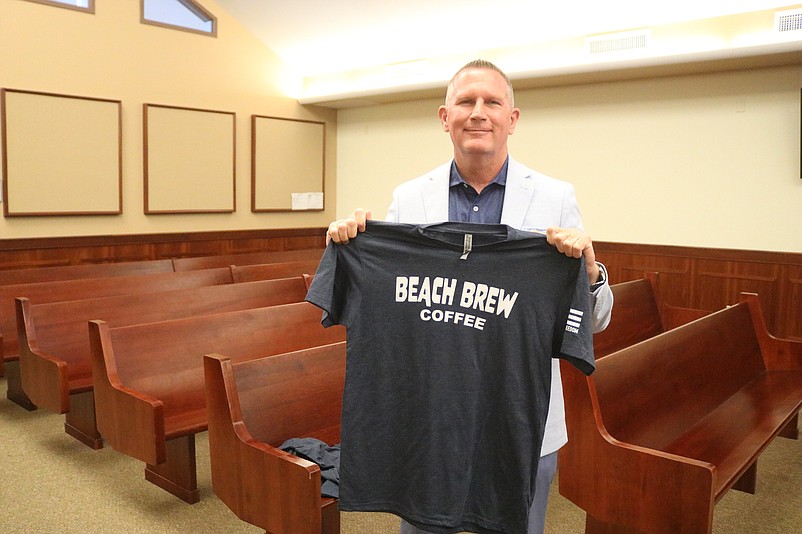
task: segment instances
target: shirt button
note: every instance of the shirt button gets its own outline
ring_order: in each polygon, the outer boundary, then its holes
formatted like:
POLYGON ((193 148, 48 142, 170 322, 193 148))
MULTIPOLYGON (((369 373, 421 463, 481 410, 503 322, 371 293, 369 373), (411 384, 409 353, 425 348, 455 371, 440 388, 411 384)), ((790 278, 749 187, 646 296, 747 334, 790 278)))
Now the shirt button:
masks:
POLYGON ((477 206, 473 206, 473 208, 472 208, 474 212, 478 212, 479 211, 479 207, 477 206))

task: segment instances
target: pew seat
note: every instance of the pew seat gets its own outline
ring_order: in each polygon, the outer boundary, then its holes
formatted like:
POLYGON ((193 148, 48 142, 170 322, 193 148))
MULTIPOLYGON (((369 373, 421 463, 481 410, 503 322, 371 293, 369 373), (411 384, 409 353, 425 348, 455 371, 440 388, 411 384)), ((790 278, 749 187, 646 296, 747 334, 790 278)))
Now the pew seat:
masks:
POLYGON ((106 443, 116 450, 147 463, 144 478, 189 503, 199 501, 196 475, 195 434, 208 429, 203 370, 203 355, 213 353, 225 354, 237 362, 346 340, 344 327, 322 328, 320 310, 307 302, 296 303, 113 328, 104 321, 94 320, 89 323, 93 381, 97 426, 106 443))
POLYGON ((796 419, 802 405, 802 343, 774 338, 767 332, 756 294, 743 294, 739 303, 598 359, 595 373, 587 378, 562 365, 569 443, 559 451, 559 492, 586 512, 586 533, 711 533, 714 506, 730 488, 755 493, 758 459, 762 451, 796 419))
POLYGON ((212 484, 215 494, 241 519, 274 534, 339 534, 340 525, 337 499, 321 496, 321 474, 318 465, 277 448, 287 439, 299 437, 315 438, 332 445, 340 442, 340 420, 345 369, 345 341, 334 344, 238 363, 223 355, 205 355, 204 362, 212 484))

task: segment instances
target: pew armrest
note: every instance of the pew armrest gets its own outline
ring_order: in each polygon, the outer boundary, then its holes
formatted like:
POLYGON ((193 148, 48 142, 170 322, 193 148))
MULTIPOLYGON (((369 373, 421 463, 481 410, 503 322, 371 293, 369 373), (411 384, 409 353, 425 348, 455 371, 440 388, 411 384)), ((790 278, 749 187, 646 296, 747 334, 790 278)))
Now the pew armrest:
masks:
POLYGON ((802 342, 778 338, 769 333, 765 321, 757 294, 742 292, 740 296, 740 302, 748 304, 757 337, 763 356, 766 369, 774 371, 783 370, 802 369, 802 342))
POLYGON ((164 463, 167 455, 165 441, 163 402, 143 393, 131 389, 123 385, 117 373, 114 355, 109 336, 109 325, 103 321, 90 321, 89 328, 93 383, 98 430, 109 445, 116 450, 152 465, 164 463), (131 432, 131 428, 136 428, 138 432, 131 432))
POLYGON ((69 412, 69 399, 67 365, 64 361, 39 349, 35 330, 31 317, 31 304, 29 298, 19 297, 15 299, 17 327, 17 333, 20 349, 19 356, 20 376, 23 389, 33 403, 52 412, 61 414, 69 412))

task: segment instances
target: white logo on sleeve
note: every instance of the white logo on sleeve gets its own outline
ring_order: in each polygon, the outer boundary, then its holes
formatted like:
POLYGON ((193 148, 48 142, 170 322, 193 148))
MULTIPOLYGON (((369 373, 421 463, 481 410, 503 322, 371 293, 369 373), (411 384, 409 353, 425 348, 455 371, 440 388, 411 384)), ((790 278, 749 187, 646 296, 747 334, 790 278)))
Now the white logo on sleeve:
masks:
POLYGON ((581 327, 581 323, 584 313, 582 311, 571 308, 569 314, 565 330, 572 333, 579 333, 579 328, 581 327))

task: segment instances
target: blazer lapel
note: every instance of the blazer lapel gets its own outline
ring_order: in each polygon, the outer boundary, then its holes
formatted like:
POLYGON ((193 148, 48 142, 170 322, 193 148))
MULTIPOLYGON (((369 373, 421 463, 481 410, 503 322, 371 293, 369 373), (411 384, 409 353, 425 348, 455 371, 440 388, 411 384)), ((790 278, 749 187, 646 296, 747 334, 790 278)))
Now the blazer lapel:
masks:
POLYGON ((449 213, 449 178, 451 163, 436 168, 427 176, 427 180, 425 180, 421 191, 424 209, 424 219, 426 223, 431 223, 444 222, 448 220, 449 213))
POLYGON ((502 212, 501 223, 516 228, 523 228, 525 219, 534 191, 534 182, 532 171, 523 165, 510 158, 502 212))
MULTIPOLYGON (((523 228, 528 209, 534 192, 534 177, 532 171, 525 166, 510 158, 502 212, 501 223, 516 228, 523 228)), ((451 162, 433 170, 423 182, 421 190, 422 202, 424 210, 423 219, 425 223, 447 222, 449 214, 449 185, 451 162)))

